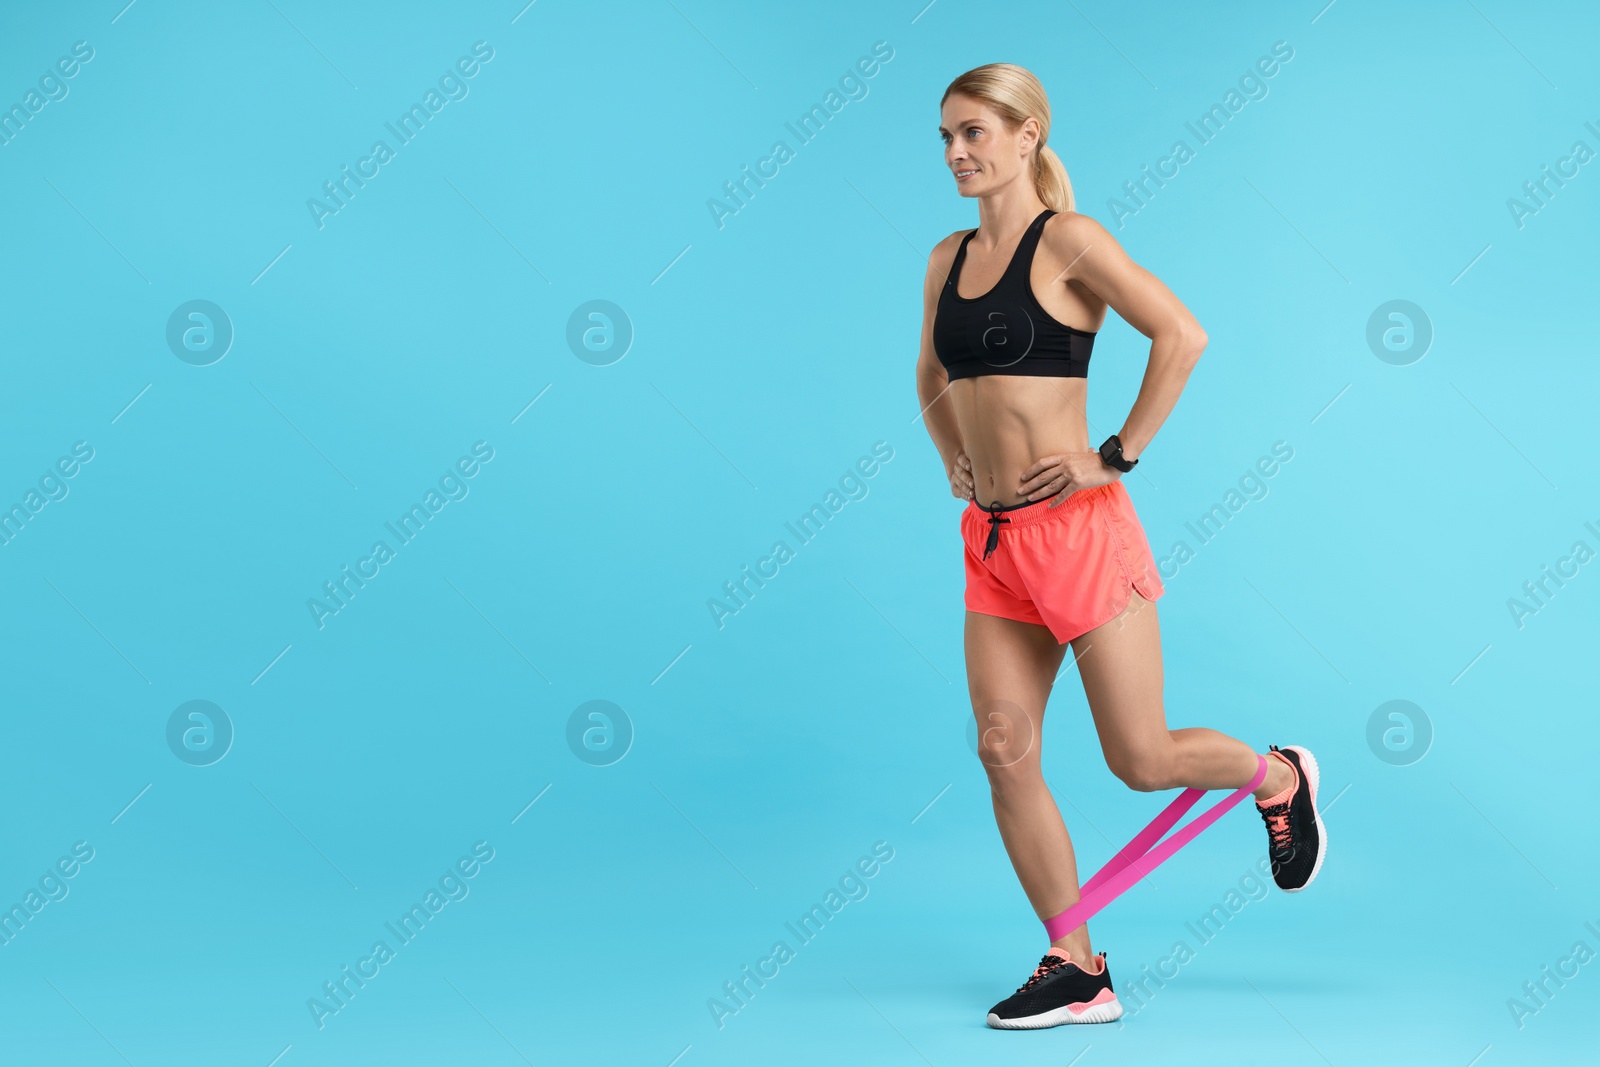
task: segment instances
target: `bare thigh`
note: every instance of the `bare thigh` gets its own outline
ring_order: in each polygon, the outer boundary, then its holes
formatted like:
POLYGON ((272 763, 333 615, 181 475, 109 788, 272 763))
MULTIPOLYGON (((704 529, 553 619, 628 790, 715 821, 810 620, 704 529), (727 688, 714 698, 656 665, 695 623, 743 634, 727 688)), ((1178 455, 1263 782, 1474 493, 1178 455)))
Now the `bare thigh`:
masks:
POLYGON ((1066 651, 1043 626, 967 611, 964 638, 970 696, 980 735, 980 755, 989 769, 1014 765, 1025 758, 1037 765, 1045 706, 1066 651))
MULTIPOLYGON (((1125 780, 1143 778, 1167 765, 1173 740, 1167 726, 1163 700, 1164 681, 1157 605, 1132 590, 1128 607, 1116 618, 1071 641, 1086 695, 1108 767, 1125 780)), ((1129 785, 1162 788, 1161 782, 1129 781, 1129 785)))

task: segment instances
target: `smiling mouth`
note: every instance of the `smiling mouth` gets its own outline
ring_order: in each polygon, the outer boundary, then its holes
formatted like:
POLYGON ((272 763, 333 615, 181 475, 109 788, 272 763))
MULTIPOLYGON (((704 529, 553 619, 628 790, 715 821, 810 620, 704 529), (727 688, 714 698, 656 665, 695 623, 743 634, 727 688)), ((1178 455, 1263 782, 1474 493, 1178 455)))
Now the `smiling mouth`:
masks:
POLYGON ((977 169, 972 170, 958 171, 955 172, 955 177, 958 182, 964 181, 977 173, 977 169))

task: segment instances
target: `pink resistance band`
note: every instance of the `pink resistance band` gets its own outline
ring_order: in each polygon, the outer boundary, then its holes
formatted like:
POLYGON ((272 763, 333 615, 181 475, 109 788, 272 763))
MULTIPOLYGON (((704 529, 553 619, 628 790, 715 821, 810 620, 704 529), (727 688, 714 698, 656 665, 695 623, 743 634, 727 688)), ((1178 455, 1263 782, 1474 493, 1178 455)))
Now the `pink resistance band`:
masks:
POLYGON ((1054 917, 1043 921, 1051 941, 1059 939, 1079 927, 1183 847, 1265 781, 1268 768, 1267 758, 1258 756, 1259 768, 1250 782, 1216 804, 1159 845, 1152 847, 1197 801, 1207 790, 1187 787, 1164 811, 1108 862, 1082 887, 1079 901, 1054 917))

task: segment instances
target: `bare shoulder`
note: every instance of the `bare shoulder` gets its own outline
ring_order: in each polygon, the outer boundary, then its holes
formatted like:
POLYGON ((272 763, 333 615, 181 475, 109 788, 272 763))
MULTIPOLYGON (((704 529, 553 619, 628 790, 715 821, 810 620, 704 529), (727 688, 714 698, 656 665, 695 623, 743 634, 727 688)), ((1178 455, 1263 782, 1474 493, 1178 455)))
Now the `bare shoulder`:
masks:
POLYGON ((1104 226, 1091 216, 1071 211, 1057 213, 1046 220, 1040 240, 1051 252, 1063 255, 1066 260, 1074 259, 1088 248, 1096 245, 1121 248, 1115 238, 1104 226))
POLYGON ((952 264, 957 250, 962 240, 972 230, 960 230, 952 233, 938 243, 930 253, 929 262, 930 271, 938 270, 941 275, 947 273, 952 264))
POLYGON ((962 230, 952 233, 937 244, 930 253, 924 284, 925 300, 931 302, 947 280, 953 267, 955 255, 963 238, 971 231, 962 230))

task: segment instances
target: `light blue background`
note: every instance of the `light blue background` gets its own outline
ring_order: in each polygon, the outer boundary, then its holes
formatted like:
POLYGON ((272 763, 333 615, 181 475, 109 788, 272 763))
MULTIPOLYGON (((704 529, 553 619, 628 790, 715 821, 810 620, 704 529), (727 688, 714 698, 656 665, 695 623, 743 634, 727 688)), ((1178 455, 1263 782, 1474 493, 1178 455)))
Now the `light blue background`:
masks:
MULTIPOLYGON (((1505 203, 1600 123, 1594 12, 1579 4, 1243 5, 590 3, 111 3, 7 10, 0 25, 0 101, 10 106, 80 39, 95 56, 0 152, 5 385, 0 397, 0 504, 10 508, 78 440, 95 456, 0 552, 5 678, 0 903, 10 905, 79 840, 95 855, 0 953, 3 1060, 13 1064, 1084 1063, 1529 1064, 1592 1058, 1600 963, 1590 962, 1519 1028, 1506 1003, 1598 928, 1593 658, 1600 581, 1591 562, 1519 630, 1506 602, 1600 523, 1594 456, 1596 164, 1589 164, 1519 229, 1505 203), (1314 749, 1321 762, 1331 851, 1313 888, 1251 901, 1203 948, 1188 931, 1265 853, 1260 821, 1234 813, 1093 923, 1121 990, 1186 939, 1197 955, 1118 1027, 994 1033, 982 1014, 1023 980, 1046 944, 995 833, 983 771, 967 745, 957 502, 919 419, 913 376, 927 250, 977 217, 941 165, 937 103, 955 74, 995 59, 1025 64, 1043 79, 1078 202, 1196 312, 1211 346, 1129 487, 1158 558, 1278 440, 1294 457, 1168 584, 1161 604, 1169 722, 1314 749), (480 39, 494 59, 321 230, 305 205, 480 39), (1213 142, 1120 229, 1106 205, 1278 41, 1295 54, 1213 142), (306 605, 479 440, 495 458, 321 630, 306 605), (495 858, 321 1030, 306 1005, 479 840, 495 858), (855 498, 720 630, 707 605, 881 440, 894 451, 855 498), (881 40, 894 58, 720 230, 707 205, 881 40), (236 337, 219 363, 188 366, 164 342, 168 315, 194 298, 224 307, 236 337), (221 705, 237 734, 222 761, 194 768, 166 746, 168 716, 193 698, 221 705), (1393 298, 1420 304, 1435 330, 1425 358, 1394 367, 1367 348, 1367 317, 1393 298), (568 316, 596 298, 623 307, 636 335, 624 359, 596 367, 566 346, 568 316), (1368 748, 1367 718, 1388 699, 1415 701, 1435 732, 1421 761, 1393 767, 1368 748), (619 762, 589 766, 566 743, 573 709, 598 698, 623 708, 635 736, 619 762), (809 945, 784 930, 880 840, 894 856, 809 945), (719 1030, 706 1003, 782 938, 797 955, 719 1030)), ((1091 871, 1163 804, 1107 772, 1070 666, 1050 705, 1044 767, 1091 871)), ((1148 342, 1113 315, 1096 345, 1091 431, 1114 431, 1136 395, 1148 342)))

